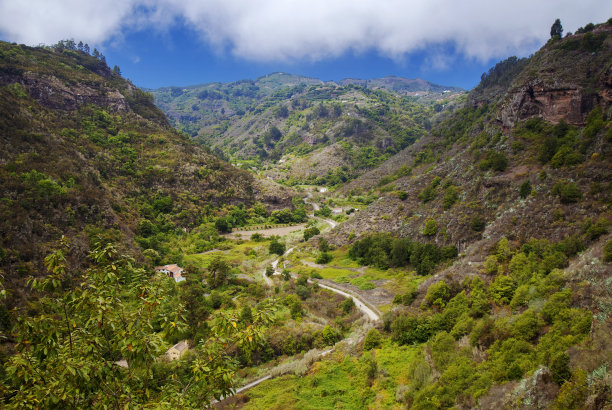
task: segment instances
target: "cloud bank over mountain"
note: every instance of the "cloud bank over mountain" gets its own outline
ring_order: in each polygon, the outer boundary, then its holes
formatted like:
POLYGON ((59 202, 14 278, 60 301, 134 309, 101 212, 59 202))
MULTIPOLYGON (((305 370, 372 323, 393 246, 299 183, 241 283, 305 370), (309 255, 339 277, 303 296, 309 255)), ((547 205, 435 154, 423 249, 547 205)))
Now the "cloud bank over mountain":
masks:
MULTIPOLYGON (((452 0, 333 0, 311 0, 307 1, 269 0, 99 0, 91 3, 78 0, 0 0, 0 36, 7 40, 29 44, 54 43, 61 39, 72 38, 99 45, 120 40, 125 33, 148 30, 164 32, 175 26, 186 26, 220 52, 255 61, 319 61, 349 52, 357 53, 374 50, 382 55, 398 59, 412 52, 439 49, 441 45, 466 58, 484 61, 491 58, 513 54, 523 55, 532 51, 548 37, 550 24, 559 17, 568 31, 574 30, 586 21, 600 22, 612 16, 612 3, 607 0, 584 0, 580 2, 564 0, 529 0, 505 1, 465 0, 460 2, 452 0)), ((439 56, 431 59, 433 65, 440 65, 439 56)))

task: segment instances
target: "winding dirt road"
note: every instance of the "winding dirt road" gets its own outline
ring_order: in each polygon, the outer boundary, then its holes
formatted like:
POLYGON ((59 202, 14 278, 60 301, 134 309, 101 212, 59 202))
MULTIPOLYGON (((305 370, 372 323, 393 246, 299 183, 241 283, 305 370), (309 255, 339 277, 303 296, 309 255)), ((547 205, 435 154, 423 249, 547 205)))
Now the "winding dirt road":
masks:
MULTIPOLYGON (((308 279, 308 283, 312 284, 316 283, 323 288, 341 295, 347 298, 353 299, 355 305, 370 321, 377 322, 381 320, 381 313, 375 308, 371 308, 355 294, 351 294, 327 284, 323 284, 317 280, 308 279)), ((273 377, 269 374, 236 389, 235 394, 243 392, 273 377)), ((281 275, 282 271, 278 267, 280 259, 279 257, 271 263, 274 270, 273 275, 281 275)), ((332 229, 337 226, 337 222, 332 220, 311 215, 313 217, 328 224, 332 229)), ((266 274, 266 268, 262 273, 263 278, 268 287, 272 287, 274 283, 266 274)), ((305 201, 313 206, 314 210, 319 210, 318 204, 313 203, 306 201, 313 196, 309 192, 305 201)), ((322 352, 321 358, 333 352, 334 348, 322 352)), ((291 247, 282 256, 286 257, 295 249, 291 247)), ((293 278, 298 277, 294 273, 293 278)))

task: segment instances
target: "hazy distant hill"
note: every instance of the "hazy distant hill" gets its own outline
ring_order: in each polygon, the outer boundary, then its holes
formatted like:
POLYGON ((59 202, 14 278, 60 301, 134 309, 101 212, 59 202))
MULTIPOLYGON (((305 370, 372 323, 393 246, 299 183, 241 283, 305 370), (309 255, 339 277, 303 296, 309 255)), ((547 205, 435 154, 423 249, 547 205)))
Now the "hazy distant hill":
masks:
POLYGON ((349 78, 338 81, 338 84, 343 85, 353 84, 372 89, 384 89, 406 95, 418 95, 437 94, 456 93, 465 91, 458 87, 438 85, 421 79, 410 79, 394 76, 387 76, 385 77, 366 80, 349 78))

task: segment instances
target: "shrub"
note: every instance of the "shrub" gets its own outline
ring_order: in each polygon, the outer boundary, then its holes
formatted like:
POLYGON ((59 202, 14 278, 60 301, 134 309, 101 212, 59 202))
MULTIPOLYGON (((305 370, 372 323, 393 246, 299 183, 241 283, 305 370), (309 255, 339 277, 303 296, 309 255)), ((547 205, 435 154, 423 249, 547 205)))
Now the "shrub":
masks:
POLYGON ((315 262, 319 264, 326 264, 330 262, 333 258, 331 254, 327 252, 321 252, 316 259, 316 261, 315 262))
POLYGON ((407 199, 408 197, 408 193, 404 191, 400 191, 398 194, 399 199, 403 201, 407 199))
POLYGON ((418 198, 424 203, 426 203, 436 198, 436 192, 435 188, 430 185, 425 188, 418 194, 418 198))
POLYGON ((612 240, 610 240, 604 245, 603 250, 603 258, 605 262, 609 262, 612 261, 612 240))
POLYGON ((320 232, 320 231, 316 226, 312 226, 314 227, 307 228, 303 233, 304 240, 307 241, 314 236, 318 235, 320 232))
POLYGON ((532 187, 529 180, 525 180, 520 186, 519 189, 519 193, 520 197, 524 199, 525 198, 531 193, 532 187))
POLYGON ((266 276, 271 277, 274 273, 274 268, 270 265, 268 265, 265 272, 266 276))
POLYGON ((553 186, 552 193, 560 198, 561 202, 566 204, 578 202, 582 198, 582 194, 580 190, 576 184, 572 182, 563 182, 559 181, 553 186))
POLYGON ((512 324, 511 335, 517 339, 529 341, 533 341, 538 336, 541 326, 541 322, 535 313, 531 310, 527 310, 516 318, 512 324))
POLYGON ((377 329, 373 328, 368 331, 364 341, 364 347, 363 345, 364 350, 370 350, 379 346, 382 340, 382 337, 380 333, 377 329))
POLYGON ((269 246, 269 250, 270 254, 284 255, 286 247, 285 244, 279 242, 275 239, 273 240, 272 240, 269 246))
POLYGON ((475 322, 473 318, 468 315, 470 314, 464 313, 457 320, 451 331, 451 335, 456 339, 458 339, 465 335, 469 334, 473 328, 475 322))
POLYGON ((411 283, 409 289, 403 294, 399 293, 394 296, 393 303, 398 304, 402 304, 407 306, 411 304, 416 298, 418 294, 417 286, 411 283))
POLYGON ((318 240, 318 247, 321 252, 328 252, 331 248, 326 238, 322 237, 321 236, 318 240))
POLYGON ((294 320, 297 319, 301 318, 303 314, 303 310, 302 305, 300 300, 297 296, 293 295, 290 295, 285 298, 285 302, 288 307, 289 307, 291 316, 294 320))
POLYGON ((428 186, 423 189, 418 195, 418 198, 424 203, 428 202, 436 198, 436 189, 437 187, 440 183, 442 179, 437 176, 433 178, 433 179, 428 186))
POLYGON ((429 286, 425 299, 429 305, 434 306, 439 308, 443 308, 451 297, 451 292, 450 288, 445 281, 440 281, 429 286))
POLYGON ((514 295, 510 303, 510 306, 513 310, 523 306, 526 306, 528 301, 529 293, 530 288, 529 285, 521 285, 515 290, 514 295))
POLYGON ((483 231, 486 225, 486 221, 485 220, 482 216, 478 215, 474 215, 471 221, 471 229, 476 232, 480 232, 483 231))
POLYGON ((428 219, 425 224, 424 231, 423 229, 423 234, 427 236, 435 236, 438 230, 438 226, 437 223, 435 219, 428 219))
POLYGON ((561 385, 570 379, 571 375, 571 371, 569 367, 570 359, 568 355, 564 352, 560 352, 553 356, 551 360, 550 368, 552 375, 553 381, 560 385, 561 385))
POLYGON ((571 291, 567 290, 555 293, 551 295, 542 308, 541 311, 542 318, 548 323, 552 323, 563 310, 567 308, 571 301, 571 291))
POLYGON ((241 321, 247 324, 251 324, 253 320, 252 311, 250 307, 251 306, 246 305, 242 308, 240 316, 241 321))
POLYGON ((496 255, 489 255, 485 261, 484 266, 486 273, 491 274, 489 275, 498 273, 499 264, 498 263, 498 259, 496 255))
POLYGON ((323 279, 323 278, 320 273, 316 270, 313 269, 311 272, 310 277, 316 279, 323 279))
POLYGON ((443 200, 443 208, 447 210, 451 208, 457 201, 459 197, 459 188, 458 188, 454 186, 448 186, 445 192, 445 196, 443 200))
POLYGON ((341 303, 341 307, 344 313, 347 314, 351 312, 354 309, 355 305, 354 301, 352 297, 348 297, 341 303))
POLYGON ((562 385, 557 397, 551 408, 554 410, 582 409, 583 407, 588 395, 589 388, 587 382, 587 373, 583 370, 579 369, 572 375, 570 380, 562 385))
POLYGON ((390 325, 390 329, 392 333, 392 339, 403 345, 406 344, 422 343, 428 340, 432 333, 431 328, 427 319, 413 316, 409 316, 402 314, 393 320, 390 325))
POLYGON ((329 324, 322 329, 322 335, 326 345, 332 345, 338 341, 342 339, 342 336, 338 330, 330 327, 329 324))
POLYGON ((585 222, 583 226, 583 231, 589 240, 594 240, 607 233, 608 229, 609 222, 606 217, 601 217, 594 223, 589 217, 585 222))
POLYGON ((491 169, 498 172, 504 171, 507 167, 508 161, 506 157, 503 153, 496 151, 488 151, 485 155, 485 157, 478 165, 481 170, 485 171, 491 169))
POLYGON ((307 299, 310 295, 310 291, 306 286, 302 285, 298 285, 296 288, 296 294, 303 300, 307 299))

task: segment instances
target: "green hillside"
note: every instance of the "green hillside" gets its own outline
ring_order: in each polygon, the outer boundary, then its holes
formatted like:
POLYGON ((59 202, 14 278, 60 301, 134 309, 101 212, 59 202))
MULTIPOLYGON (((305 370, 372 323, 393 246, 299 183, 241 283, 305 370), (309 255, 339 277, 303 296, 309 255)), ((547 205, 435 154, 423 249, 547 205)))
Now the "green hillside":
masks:
POLYGON ((151 95, 137 88, 107 67, 105 62, 84 52, 64 47, 36 48, 0 43, 0 136, 3 148, 0 157, 1 222, 0 257, 7 286, 15 290, 11 297, 19 298, 22 286, 28 276, 41 271, 43 258, 56 240, 65 235, 77 242, 79 251, 74 258, 83 262, 91 241, 98 235, 120 241, 127 249, 139 255, 142 250, 153 248, 154 263, 160 263, 169 250, 164 244, 163 234, 193 229, 214 220, 221 209, 234 204, 249 207, 261 200, 273 210, 292 206, 290 193, 273 189, 270 183, 256 180, 249 172, 236 169, 194 144, 189 137, 172 129, 163 113, 155 106, 151 95), (136 234, 140 240, 140 247, 133 242, 136 234), (157 240, 154 233, 161 234, 157 240))
POLYGON ((194 136, 195 140, 213 149, 216 153, 248 168, 263 169, 265 175, 289 185, 301 183, 315 183, 336 186, 374 167, 420 138, 442 116, 441 111, 450 109, 461 92, 458 88, 438 86, 421 80, 408 80, 390 77, 363 83, 346 79, 339 84, 279 73, 275 73, 252 81, 243 81, 227 84, 211 84, 180 89, 175 87, 154 90, 155 101, 177 127, 194 136), (407 96, 403 92, 416 90, 430 97, 425 101, 416 96, 407 96))
POLYGON ((600 25, 590 24, 563 38, 556 34, 529 58, 510 57, 491 68, 471 92, 398 77, 328 82, 282 73, 239 82, 163 88, 149 93, 139 89, 106 65, 103 57, 67 40, 49 48, 0 43, 0 232, 0 398, 3 408, 122 408, 383 409, 498 408, 605 409, 612 403, 612 76, 612 19, 600 25))

